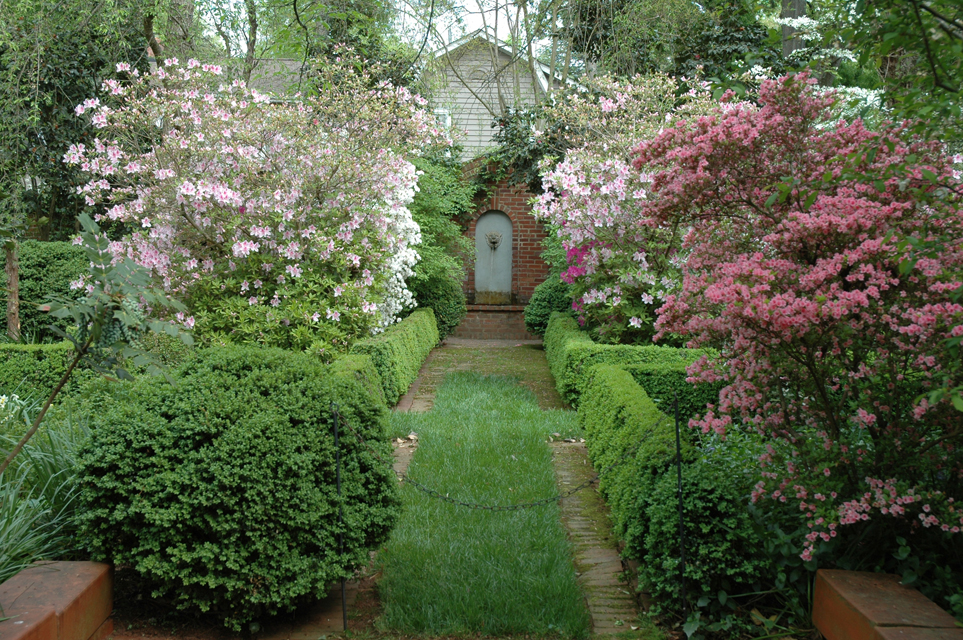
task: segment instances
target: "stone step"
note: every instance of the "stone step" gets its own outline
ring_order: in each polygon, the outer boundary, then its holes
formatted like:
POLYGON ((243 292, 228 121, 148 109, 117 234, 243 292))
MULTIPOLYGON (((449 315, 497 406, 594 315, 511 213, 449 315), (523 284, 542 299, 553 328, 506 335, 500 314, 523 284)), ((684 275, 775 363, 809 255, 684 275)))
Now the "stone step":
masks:
POLYGON ((507 306, 505 310, 499 310, 498 305, 470 305, 467 315, 456 329, 453 336, 459 338, 486 340, 494 339, 509 340, 538 340, 539 338, 529 333, 525 330, 523 307, 516 305, 507 306))

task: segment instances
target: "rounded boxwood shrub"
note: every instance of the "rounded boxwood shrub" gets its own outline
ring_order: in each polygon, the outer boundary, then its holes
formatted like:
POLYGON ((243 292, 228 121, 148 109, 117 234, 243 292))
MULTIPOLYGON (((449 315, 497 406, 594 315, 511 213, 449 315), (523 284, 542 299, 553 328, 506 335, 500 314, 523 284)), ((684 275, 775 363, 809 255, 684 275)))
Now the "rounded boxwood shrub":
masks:
POLYGON ((541 336, 545 334, 549 319, 553 312, 570 312, 572 303, 569 285, 561 281, 557 275, 553 274, 536 287, 530 300, 524 311, 526 329, 532 334, 541 336))
POLYGON ((442 340, 452 333, 467 315, 466 298, 461 281, 441 276, 424 280, 414 279, 410 285, 420 308, 430 308, 434 311, 440 340, 442 340))
POLYGON ((81 536, 94 559, 132 567, 153 586, 153 596, 168 598, 179 608, 216 614, 233 631, 263 616, 289 610, 306 597, 322 597, 329 584, 368 562, 369 551, 384 542, 399 512, 396 481, 389 467, 368 451, 371 446, 384 461, 392 458, 385 431, 386 406, 368 391, 356 371, 320 364, 309 356, 276 349, 231 346, 203 350, 176 371, 174 387, 161 378, 144 378, 126 388, 122 401, 112 402, 93 418, 92 437, 82 456, 81 536), (338 404, 343 418, 341 443, 343 499, 337 497, 331 402, 338 404), (366 440, 367 448, 344 426, 346 422, 366 440), (344 528, 339 526, 339 507, 344 507, 344 528), (339 551, 338 533, 345 535, 343 552, 339 551))

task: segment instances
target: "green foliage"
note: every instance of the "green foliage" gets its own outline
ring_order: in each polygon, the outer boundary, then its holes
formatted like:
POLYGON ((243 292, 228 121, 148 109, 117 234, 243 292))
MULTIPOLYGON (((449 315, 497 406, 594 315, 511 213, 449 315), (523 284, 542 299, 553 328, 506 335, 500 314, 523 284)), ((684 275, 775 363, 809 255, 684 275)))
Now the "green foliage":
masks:
POLYGON ((963 10, 958 0, 933 0, 926 2, 911 0, 882 0, 878 2, 857 2, 854 7, 856 20, 829 25, 831 32, 838 33, 851 49, 858 52, 860 63, 877 67, 886 91, 887 102, 896 117, 914 121, 914 128, 922 134, 939 139, 957 153, 963 149, 963 104, 960 99, 963 87, 963 10))
POLYGON ((768 31, 756 22, 756 3, 734 0, 708 0, 697 5, 679 0, 615 0, 603 3, 592 0, 575 0, 565 28, 570 33, 574 50, 584 55, 608 72, 629 76, 639 73, 665 72, 678 77, 721 77, 729 74, 731 68, 761 64, 765 66, 781 66, 780 52, 768 43, 768 31))
MULTIPOLYGON (((615 533, 626 541, 626 555, 636 558, 641 557, 642 542, 648 528, 646 512, 639 509, 640 501, 651 489, 660 476, 667 471, 676 458, 676 443, 673 419, 660 410, 628 373, 616 366, 603 364, 592 366, 578 411, 580 425, 584 431, 589 453, 596 469, 601 471, 618 462, 613 469, 603 474, 598 487, 610 507, 615 533), (619 462, 628 453, 628 459, 619 462)), ((694 451, 688 438, 684 442, 683 457, 687 460, 693 459, 694 451)))
POLYGON ((78 168, 61 162, 69 144, 84 143, 91 147, 96 130, 87 120, 75 117, 75 106, 96 95, 104 79, 115 77, 115 63, 122 61, 131 62, 145 71, 147 62, 139 20, 125 20, 125 11, 113 3, 56 3, 45 0, 26 0, 6 4, 0 18, 0 133, 3 137, 5 151, 0 160, 0 191, 10 197, 6 205, 19 209, 47 239, 65 240, 75 231, 74 218, 86 208, 83 196, 75 190, 83 181, 78 168))
MULTIPOLYGON (((27 240, 18 245, 19 267, 19 282, 21 334, 33 342, 60 341, 59 337, 47 327, 52 324, 65 332, 71 325, 68 321, 56 318, 38 308, 40 304, 48 302, 54 297, 68 298, 77 295, 69 289, 70 282, 78 280, 87 271, 89 260, 81 247, 65 242, 46 242, 27 240)), ((7 297, 5 291, 0 290, 0 305, 5 306, 7 297)))
POLYGON ((394 406, 415 379, 424 361, 433 347, 438 343, 439 335, 433 311, 429 308, 416 311, 399 323, 390 327, 381 334, 357 343, 351 349, 350 354, 370 356, 382 382, 385 398, 389 406, 394 406))
MULTIPOLYGON (((698 616, 690 614, 689 621, 698 620, 700 631, 749 631, 752 627, 744 611, 752 606, 750 594, 757 594, 773 572, 752 519, 747 512, 748 488, 733 482, 710 462, 699 460, 683 465, 682 485, 686 564, 685 569, 686 600, 690 612, 699 612, 698 616)), ((643 539, 631 542, 633 550, 640 541, 640 586, 653 595, 661 612, 681 613, 678 477, 673 469, 656 480, 640 498, 639 507, 648 516, 648 525, 643 539)))
POLYGON ((191 357, 195 350, 193 346, 186 344, 179 338, 165 333, 149 333, 139 338, 139 345, 144 351, 152 356, 156 362, 165 367, 172 368, 178 367, 191 357))
POLYGON ((672 415, 674 411, 673 402, 677 393, 680 419, 685 428, 689 418, 706 413, 706 403, 718 404, 719 393, 724 385, 722 381, 695 385, 685 381, 688 376, 685 363, 655 363, 622 366, 646 392, 651 399, 667 414, 672 415))
MULTIPOLYGON (((66 412, 58 412, 50 418, 36 438, 27 444, 14 464, 0 475, 0 556, 0 582, 10 578, 33 561, 57 559, 74 547, 74 519, 79 486, 77 480, 77 454, 90 433, 85 422, 66 412)), ((0 454, 9 451, 19 439, 20 433, 0 433, 0 454)))
POLYGON ((441 340, 451 334, 466 315, 466 300, 462 286, 466 274, 465 265, 474 253, 473 243, 462 233, 461 223, 475 210, 474 199, 475 187, 465 179, 461 165, 450 158, 439 157, 435 158, 415 158, 414 162, 421 174, 418 183, 418 190, 409 208, 422 233, 422 243, 417 249, 422 260, 414 267, 415 275, 408 284, 420 307, 434 309, 441 340))
POLYGON ((384 391, 381 378, 371 358, 366 355, 345 355, 329 364, 334 375, 347 379, 352 379, 361 385, 367 395, 378 403, 387 406, 384 395, 384 391))
MULTIPOLYGON (((67 341, 54 344, 0 344, 0 389, 21 394, 27 391, 47 396, 55 387, 67 370, 75 355, 73 345, 67 341)), ((87 369, 81 372, 68 382, 64 391, 69 394, 75 390, 87 379, 94 375, 87 369)))
POLYGON ((549 318, 553 312, 566 312, 571 310, 572 299, 570 295, 570 289, 569 285, 561 281, 557 274, 550 274, 548 278, 536 287, 530 300, 524 311, 525 325, 528 332, 534 335, 544 336, 548 324, 549 318))
MULTIPOLYGON (((135 346, 139 339, 150 332, 163 333, 181 340, 189 346, 194 340, 181 325, 146 317, 141 306, 149 307, 154 313, 184 311, 183 305, 167 296, 164 291, 154 286, 149 271, 128 258, 116 260, 110 249, 111 240, 86 213, 77 218, 82 228, 80 235, 82 249, 89 266, 82 279, 88 290, 85 296, 78 300, 54 296, 49 308, 52 317, 69 321, 76 333, 68 333, 55 329, 56 333, 69 340, 74 346, 73 358, 100 373, 117 375, 122 378, 130 378, 128 367, 143 367, 150 373, 160 373, 160 368, 150 354, 135 346)), ((48 399, 48 405, 54 398, 55 394, 48 399)))
POLYGON ((337 367, 322 364, 309 355, 255 347, 224 347, 204 350, 176 371, 176 387, 156 378, 143 378, 93 419, 93 436, 82 457, 81 534, 93 558, 131 566, 154 585, 154 595, 169 598, 178 608, 214 614, 235 631, 258 617, 292 609, 305 596, 322 597, 328 584, 367 564, 370 550, 383 543, 398 514, 397 482, 391 472, 367 447, 390 459, 384 424, 387 409, 357 374, 375 375, 358 361, 337 367), (342 500, 336 494, 332 404, 337 403, 341 414, 342 500), (338 533, 344 533, 344 552, 338 553, 338 533), (338 512, 343 506, 345 527, 338 525, 338 512))
POLYGON ((737 2, 727 2, 699 22, 698 28, 687 30, 681 35, 672 68, 667 70, 672 76, 693 78, 698 77, 722 79, 737 77, 746 69, 756 65, 770 70, 770 75, 776 76, 784 74, 785 67, 780 50, 770 42, 768 29, 757 23, 753 14, 747 10, 745 3, 737 2))
POLYGON ((443 276, 435 279, 423 280, 414 280, 410 286, 420 307, 432 309, 436 318, 440 341, 452 333, 465 317, 467 313, 466 298, 462 285, 462 281, 448 276, 443 276))
MULTIPOLYGON (((655 596, 660 611, 674 614, 680 611, 678 506, 675 427, 671 412, 664 413, 627 370, 615 365, 601 364, 590 367, 578 411, 579 422, 584 431, 593 466, 603 473, 598 487, 610 507, 615 533, 624 543, 624 555, 640 562, 640 586, 655 596)), ((699 611, 698 619, 701 630, 730 630, 745 622, 734 615, 735 608, 748 602, 739 595, 762 590, 758 586, 775 574, 752 518, 748 514, 749 474, 734 474, 717 460, 703 461, 692 442, 692 431, 681 427, 684 509, 686 528, 686 588, 690 611, 699 611)), ((636 370, 653 365, 637 365, 636 370)))
POLYGON ((559 313, 553 313, 545 333, 545 351, 558 391, 569 404, 576 407, 585 386, 587 373, 592 365, 605 363, 623 365, 649 364, 667 366, 687 365, 705 354, 705 350, 698 350, 656 346, 609 345, 595 344, 585 332, 580 330, 575 320, 559 313))

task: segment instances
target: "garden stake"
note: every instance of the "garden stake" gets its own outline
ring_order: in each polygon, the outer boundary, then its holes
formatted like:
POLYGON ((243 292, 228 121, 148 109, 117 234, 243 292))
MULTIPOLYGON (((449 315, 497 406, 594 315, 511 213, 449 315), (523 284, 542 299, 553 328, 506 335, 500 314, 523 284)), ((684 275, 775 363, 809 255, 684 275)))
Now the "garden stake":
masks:
MULTIPOLYGON (((341 459, 339 441, 339 416, 337 404, 332 403, 332 410, 334 418, 334 435, 336 451, 336 472, 337 494, 339 498, 339 554, 343 556, 343 529, 344 525, 343 516, 343 504, 341 498, 342 494, 341 485, 341 459)), ((346 579, 342 576, 341 581, 342 613, 343 615, 343 630, 347 631, 348 624, 347 619, 346 596, 346 579)))
POLYGON ((674 404, 675 424, 677 451, 678 495, 679 527, 681 564, 680 567, 680 576, 683 616, 687 611, 687 606, 684 575, 685 567, 684 534, 683 501, 682 476, 681 451, 681 442, 679 420, 679 416, 678 395, 676 390, 674 397, 674 404))

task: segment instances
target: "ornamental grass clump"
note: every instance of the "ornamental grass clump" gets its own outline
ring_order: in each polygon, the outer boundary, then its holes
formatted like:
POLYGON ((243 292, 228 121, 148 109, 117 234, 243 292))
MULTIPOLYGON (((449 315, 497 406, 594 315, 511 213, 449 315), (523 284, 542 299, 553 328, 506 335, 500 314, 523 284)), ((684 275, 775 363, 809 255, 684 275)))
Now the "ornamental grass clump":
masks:
POLYGON ((223 347, 202 351, 175 372, 176 387, 158 379, 141 379, 94 418, 92 436, 82 458, 81 536, 93 558, 131 567, 152 584, 154 596, 167 598, 180 609, 213 614, 235 632, 261 617, 292 609, 306 597, 322 597, 331 582, 350 575, 367 562, 369 550, 383 543, 397 516, 399 504, 393 474, 367 447, 390 459, 384 428, 386 406, 370 389, 374 373, 368 360, 350 368, 321 364, 308 355, 255 347, 223 347), (332 403, 337 403, 341 413, 342 499, 337 496, 332 403), (367 443, 365 447, 346 425, 350 425, 367 443), (338 535, 343 533, 343 551, 339 551, 338 535), (345 526, 338 523, 342 506, 345 526))
MULTIPOLYGON (((716 114, 678 123, 637 149, 636 169, 652 176, 642 214, 644 224, 686 226, 681 286, 665 298, 656 326, 660 334, 686 335, 689 346, 719 348, 719 357, 706 356, 688 368, 693 381, 724 382, 717 404, 689 424, 704 431, 755 430, 768 444, 759 458, 761 477, 750 497, 772 514, 780 513, 787 532, 800 528, 801 558, 870 569, 888 569, 902 535, 907 545, 935 548, 934 537, 959 547, 963 525, 963 416, 946 395, 936 402, 926 392, 959 385, 959 360, 944 343, 963 333, 963 307, 957 298, 963 284, 963 217, 960 179, 938 144, 914 139, 897 124, 874 133, 858 122, 828 121, 832 98, 815 93, 812 79, 804 75, 763 83, 759 106, 725 103, 716 114)), ((927 590, 927 581, 906 569, 903 580, 927 590)), ((963 568, 959 552, 944 555, 943 564, 963 568)))

